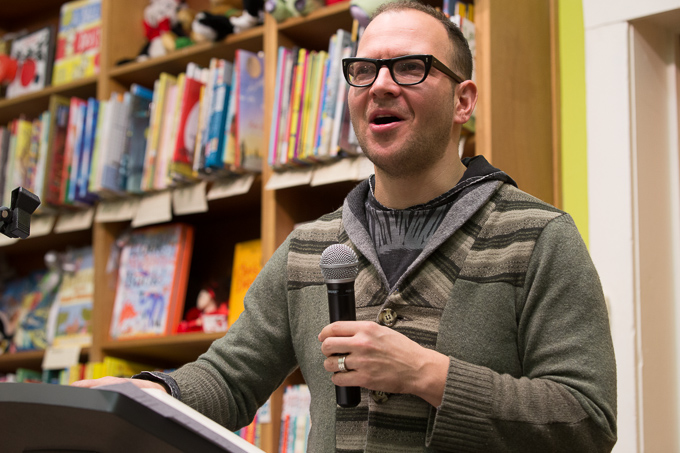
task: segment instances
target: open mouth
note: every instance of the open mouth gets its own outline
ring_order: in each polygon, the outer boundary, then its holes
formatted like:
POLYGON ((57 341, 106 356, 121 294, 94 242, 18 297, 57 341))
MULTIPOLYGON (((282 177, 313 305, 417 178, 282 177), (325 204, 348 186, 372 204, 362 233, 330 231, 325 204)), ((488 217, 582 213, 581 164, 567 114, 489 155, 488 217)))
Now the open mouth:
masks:
POLYGON ((384 125, 393 123, 401 121, 401 119, 395 116, 380 116, 375 118, 370 122, 373 124, 380 125, 384 125))

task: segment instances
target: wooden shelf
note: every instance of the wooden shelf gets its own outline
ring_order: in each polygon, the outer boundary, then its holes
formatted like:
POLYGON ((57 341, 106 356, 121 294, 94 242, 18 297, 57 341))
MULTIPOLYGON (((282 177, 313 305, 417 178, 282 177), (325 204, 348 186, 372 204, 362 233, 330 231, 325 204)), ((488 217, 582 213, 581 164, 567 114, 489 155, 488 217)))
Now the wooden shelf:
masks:
MULTIPOLYGON (((37 350, 33 351, 25 351, 9 354, 4 354, 0 355, 0 373, 8 373, 13 372, 18 368, 26 368, 34 370, 40 370, 45 352, 42 350, 37 350)), ((80 361, 86 361, 89 353, 89 348, 84 348, 81 352, 80 361)))
POLYGON ((57 86, 50 86, 40 91, 26 94, 15 98, 3 99, 0 100, 0 124, 6 124, 13 119, 17 118, 21 115, 25 115, 29 119, 37 118, 43 111, 47 110, 50 96, 55 94, 67 97, 75 96, 84 98, 96 96, 97 76, 91 76, 57 86))
POLYGON ((264 27, 260 26, 245 31, 241 33, 228 36, 224 41, 217 43, 205 43, 195 44, 160 57, 138 62, 132 62, 113 68, 109 73, 109 77, 126 86, 135 83, 151 88, 161 72, 166 72, 172 74, 178 74, 185 71, 188 63, 193 62, 203 67, 208 67, 211 58, 217 56, 229 60, 233 60, 236 49, 243 49, 255 52, 262 50, 264 31, 264 27))
POLYGON ((201 354, 206 351, 213 341, 222 337, 225 333, 184 333, 165 337, 110 341, 105 342, 100 346, 106 355, 156 365, 164 368, 177 367, 194 360, 201 354))

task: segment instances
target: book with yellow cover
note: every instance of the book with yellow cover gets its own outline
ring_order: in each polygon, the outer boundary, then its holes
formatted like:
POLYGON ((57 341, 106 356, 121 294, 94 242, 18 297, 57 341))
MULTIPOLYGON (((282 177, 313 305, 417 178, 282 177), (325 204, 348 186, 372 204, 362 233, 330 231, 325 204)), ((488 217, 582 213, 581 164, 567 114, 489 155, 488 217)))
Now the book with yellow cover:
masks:
POLYGON ((244 298, 246 293, 260 271, 262 267, 262 255, 261 240, 257 239, 238 243, 235 246, 232 273, 232 277, 230 293, 228 322, 230 327, 244 310, 244 298))

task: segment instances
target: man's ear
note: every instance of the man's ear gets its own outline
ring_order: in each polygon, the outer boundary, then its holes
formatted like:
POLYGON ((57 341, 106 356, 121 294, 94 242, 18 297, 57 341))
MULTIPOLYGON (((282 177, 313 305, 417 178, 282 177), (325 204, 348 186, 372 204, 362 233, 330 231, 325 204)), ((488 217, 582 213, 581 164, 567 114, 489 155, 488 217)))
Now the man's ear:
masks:
POLYGON ((456 108, 454 120, 455 124, 462 124, 467 122, 470 118, 473 112, 477 102, 477 88, 474 82, 467 80, 456 86, 456 98, 457 102, 455 108, 456 108))

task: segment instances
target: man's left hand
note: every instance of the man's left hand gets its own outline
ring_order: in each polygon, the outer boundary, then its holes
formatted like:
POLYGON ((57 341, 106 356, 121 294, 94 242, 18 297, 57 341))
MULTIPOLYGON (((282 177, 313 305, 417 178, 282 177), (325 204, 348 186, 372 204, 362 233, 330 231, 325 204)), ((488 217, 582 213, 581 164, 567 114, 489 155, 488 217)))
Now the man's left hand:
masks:
POLYGON ((402 334, 394 330, 371 321, 339 321, 326 326, 319 335, 322 353, 327 357, 324 362, 324 367, 327 371, 335 373, 331 379, 336 386, 357 386, 389 393, 405 393, 419 396, 437 408, 441 403, 449 366, 449 358, 433 350, 422 347, 402 334), (338 358, 344 355, 347 372, 340 372, 338 358))

